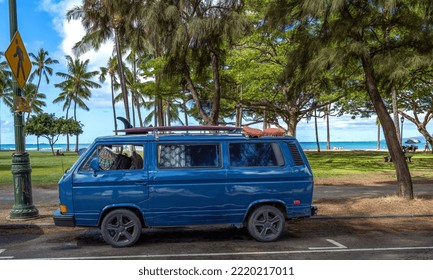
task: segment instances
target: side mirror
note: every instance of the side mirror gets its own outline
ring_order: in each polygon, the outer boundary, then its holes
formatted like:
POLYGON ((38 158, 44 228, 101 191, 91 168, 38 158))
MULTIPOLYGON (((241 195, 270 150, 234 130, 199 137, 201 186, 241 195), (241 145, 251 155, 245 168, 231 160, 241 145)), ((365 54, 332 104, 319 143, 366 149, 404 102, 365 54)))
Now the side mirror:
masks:
POLYGON ((94 172, 94 174, 95 178, 97 174, 96 173, 100 171, 99 159, 96 157, 97 158, 93 158, 90 163, 90 167, 92 168, 94 172))

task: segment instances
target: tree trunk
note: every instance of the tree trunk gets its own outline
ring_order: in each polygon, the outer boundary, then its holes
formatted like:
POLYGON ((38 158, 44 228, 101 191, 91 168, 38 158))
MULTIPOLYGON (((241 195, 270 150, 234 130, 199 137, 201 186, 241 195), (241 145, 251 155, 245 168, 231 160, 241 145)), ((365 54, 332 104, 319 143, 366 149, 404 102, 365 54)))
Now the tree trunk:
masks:
POLYGON ((329 118, 330 110, 330 106, 329 104, 326 108, 326 117, 327 133, 327 143, 326 148, 328 151, 331 150, 330 143, 330 123, 329 118))
MULTIPOLYGON (((399 112, 402 116, 416 125, 418 130, 419 131, 421 135, 423 135, 426 140, 426 142, 428 142, 431 144, 433 144, 433 138, 431 134, 428 131, 426 127, 427 123, 429 122, 430 118, 427 117, 424 121, 425 122, 420 122, 417 116, 416 112, 414 112, 415 117, 413 117, 409 115, 402 111, 399 111, 399 112)), ((431 151, 432 151, 433 154, 433 148, 431 151)))
MULTIPOLYGON (((67 140, 66 147, 66 151, 69 152, 70 150, 70 135, 68 134, 66 134, 66 142, 67 140)), ((71 103, 71 100, 68 101, 68 106, 66 112, 66 119, 70 118, 69 117, 69 111, 71 103)))
POLYGON ((137 107, 137 111, 139 111, 139 106, 137 100, 137 93, 135 87, 136 87, 137 79, 137 69, 136 64, 135 51, 133 54, 133 84, 131 88, 131 102, 132 102, 131 106, 132 112, 132 116, 133 126, 137 128, 136 124, 135 107, 137 107))
POLYGON ((214 86, 214 97, 211 110, 210 117, 210 125, 218 125, 219 121, 220 104, 221 98, 220 70, 219 59, 215 52, 211 51, 211 56, 213 72, 214 86))
POLYGON ((399 126, 399 119, 398 110, 397 99, 397 95, 394 83, 392 81, 391 89, 392 101, 393 119, 396 132, 397 133, 397 137, 401 140, 400 142, 401 146, 403 143, 401 143, 402 141, 401 134, 399 126))
POLYGON ((243 112, 242 102, 243 92, 243 88, 241 84, 240 88, 239 101, 237 106, 236 121, 236 125, 237 127, 241 127, 242 126, 243 112))
POLYGON ((171 126, 171 120, 170 111, 170 107, 171 105, 169 100, 167 98, 166 105, 167 109, 166 110, 166 122, 167 126, 171 126))
POLYGON ((160 126, 165 126, 164 121, 164 111, 163 102, 162 98, 160 94, 160 78, 159 74, 156 74, 155 77, 156 92, 155 99, 156 104, 155 104, 157 109, 155 113, 156 113, 157 125, 160 126))
POLYGON ((142 125, 142 118, 140 110, 140 104, 138 94, 135 88, 131 92, 132 96, 131 97, 132 104, 131 105, 132 111, 133 125, 134 127, 141 127, 142 125), (136 114, 138 117, 138 126, 137 126, 136 121, 136 114))
MULTIPOLYGON (((142 127, 143 125, 143 121, 141 112, 141 108, 140 108, 141 106, 139 100, 139 99, 136 94, 137 99, 136 102, 137 112, 139 124, 139 127, 142 127)), ((143 104, 142 102, 141 104, 143 104)))
MULTIPOLYGON (((75 152, 78 152, 79 140, 79 134, 76 134, 76 139, 75 152)), ((74 108, 74 119, 77 123, 77 118, 76 114, 77 108, 77 104, 75 101, 74 108)))
POLYGON ((165 126, 164 117, 164 112, 163 108, 164 108, 163 104, 163 100, 162 100, 161 96, 157 96, 157 115, 158 125, 161 126, 165 126))
POLYGON ((209 117, 203 109, 201 105, 201 101, 197 90, 191 78, 189 70, 186 66, 184 72, 184 77, 186 81, 186 85, 187 89, 191 92, 195 105, 196 108, 202 118, 204 123, 206 124, 210 124, 210 122, 211 122, 209 117))
POLYGON ((158 126, 158 118, 157 114, 158 110, 157 100, 157 96, 155 94, 153 105, 154 110, 153 114, 154 122, 153 126, 156 127, 158 126))
POLYGON ((185 124, 185 126, 189 126, 188 116, 188 112, 186 104, 186 102, 187 101, 183 100, 183 104, 182 104, 184 112, 185 124))
POLYGON ((114 85, 114 74, 110 74, 111 80, 111 89, 112 105, 113 115, 114 125, 115 135, 118 135, 117 129, 118 131, 117 122, 117 118, 115 106, 115 101, 114 90, 115 92, 114 85))
POLYGON ((380 134, 381 126, 379 121, 377 121, 377 128, 378 126, 377 133, 377 150, 380 150, 380 134))
POLYGON ((411 175, 403 152, 400 143, 394 124, 380 95, 377 88, 377 83, 374 75, 374 71, 368 54, 364 54, 360 56, 366 80, 367 91, 372 101, 381 124, 383 128, 384 134, 390 155, 396 171, 398 191, 398 195, 406 199, 413 199, 413 188, 411 175))
POLYGON ((51 149, 52 155, 55 156, 54 148, 54 144, 52 140, 48 139, 49 140, 49 144, 51 149))
POLYGON ((289 117, 288 123, 286 122, 288 126, 288 130, 287 134, 291 136, 296 137, 296 130, 298 122, 298 119, 296 115, 295 114, 291 114, 289 117))
POLYGON ((118 73, 120 81, 121 88, 124 105, 126 118, 129 122, 131 121, 130 116, 129 106, 128 95, 125 80, 123 65, 122 59, 121 46, 117 33, 119 32, 115 31, 115 42, 117 58, 118 68, 118 73))
POLYGON ((131 111, 132 119, 132 126, 135 127, 136 127, 135 112, 135 101, 134 92, 135 91, 131 90, 131 107, 132 113, 131 111))
POLYGON ((315 131, 315 135, 317 148, 317 152, 318 152, 322 151, 320 149, 319 134, 318 131, 317 114, 317 110, 315 107, 314 112, 314 117, 315 131))

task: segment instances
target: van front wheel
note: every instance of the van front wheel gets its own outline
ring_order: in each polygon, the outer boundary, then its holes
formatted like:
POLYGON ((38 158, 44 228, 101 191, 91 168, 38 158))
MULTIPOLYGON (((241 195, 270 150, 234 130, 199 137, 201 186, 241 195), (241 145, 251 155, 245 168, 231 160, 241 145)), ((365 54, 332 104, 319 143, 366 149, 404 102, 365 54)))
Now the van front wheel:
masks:
POLYGON ((106 242, 114 247, 125 247, 132 246, 136 242, 137 242, 141 234, 142 226, 140 220, 135 213, 129 210, 125 209, 118 209, 112 211, 106 215, 102 222, 101 227, 101 231, 103 238, 106 242))
POLYGON ((253 211, 249 217, 247 222, 248 230, 251 236, 258 241, 263 242, 271 242, 277 240, 282 234, 284 230, 285 224, 285 219, 283 213, 277 208, 273 206, 265 205, 257 208, 253 211))

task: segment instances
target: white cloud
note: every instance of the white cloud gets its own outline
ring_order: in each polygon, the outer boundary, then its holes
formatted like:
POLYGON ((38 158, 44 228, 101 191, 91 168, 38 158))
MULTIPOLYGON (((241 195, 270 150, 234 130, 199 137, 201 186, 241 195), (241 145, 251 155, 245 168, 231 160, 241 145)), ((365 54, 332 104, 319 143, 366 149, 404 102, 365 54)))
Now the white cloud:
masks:
MULTIPOLYGON (((39 7, 40 9, 49 13, 52 18, 53 25, 61 40, 55 53, 55 56, 60 58, 60 63, 64 65, 63 69, 66 69, 66 63, 65 55, 75 57, 72 50, 74 45, 82 39, 85 34, 85 31, 80 20, 72 20, 68 21, 66 17, 66 12, 71 9, 82 4, 82 0, 64 0, 60 1, 48 0, 41 0, 39 7)), ((99 68, 106 65, 109 58, 113 53, 113 43, 109 42, 103 44, 98 51, 91 50, 79 56, 82 61, 89 59, 89 71, 99 70, 99 68)), ((105 108, 111 106, 111 95, 110 88, 107 82, 103 84, 101 89, 94 90, 92 99, 89 105, 90 109, 97 108, 105 108)))
MULTIPOLYGON (((80 20, 74 20, 68 21, 66 17, 66 12, 77 6, 81 5, 82 0, 65 0, 57 2, 53 0, 42 0, 40 6, 41 9, 47 12, 52 16, 52 20, 55 29, 58 33, 62 40, 59 46, 59 51, 64 55, 74 56, 72 50, 73 46, 82 39, 85 34, 85 31, 80 20)), ((80 59, 84 60, 89 59, 89 70, 96 70, 100 67, 106 65, 108 58, 113 54, 113 43, 109 42, 103 44, 98 51, 90 51, 80 56, 80 59)))

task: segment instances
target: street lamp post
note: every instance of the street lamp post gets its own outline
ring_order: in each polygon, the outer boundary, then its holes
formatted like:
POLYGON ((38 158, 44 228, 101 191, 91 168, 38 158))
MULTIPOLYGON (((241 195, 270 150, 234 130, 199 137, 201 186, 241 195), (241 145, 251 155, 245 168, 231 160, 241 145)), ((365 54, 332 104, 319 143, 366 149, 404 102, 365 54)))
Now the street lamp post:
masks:
MULTIPOLYGON (((15 151, 12 156, 12 171, 14 186, 14 205, 10 213, 10 219, 29 219, 39 217, 39 212, 33 204, 31 181, 31 170, 29 154, 25 150, 25 139, 23 125, 23 117, 22 112, 18 111, 16 101, 14 103, 14 120, 15 142, 15 151)), ((11 41, 18 29, 17 19, 16 0, 9 0, 10 35, 11 41)), ((21 91, 15 78, 13 85, 13 89, 15 100, 21 97, 21 91)))
POLYGON ((404 118, 402 115, 400 119, 401 123, 401 136, 400 134, 401 138, 401 144, 403 147, 403 128, 404 118))

